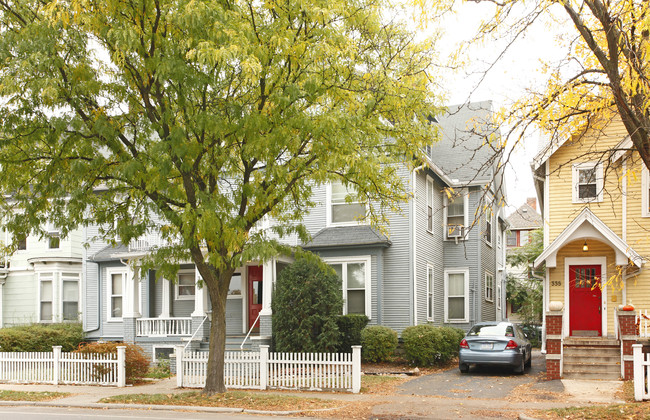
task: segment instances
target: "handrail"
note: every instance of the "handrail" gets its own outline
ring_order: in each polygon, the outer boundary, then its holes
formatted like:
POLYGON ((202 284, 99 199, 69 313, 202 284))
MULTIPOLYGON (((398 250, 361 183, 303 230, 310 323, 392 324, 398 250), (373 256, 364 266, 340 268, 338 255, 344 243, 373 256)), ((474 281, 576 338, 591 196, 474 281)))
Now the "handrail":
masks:
POLYGON ((184 347, 183 350, 185 351, 187 348, 191 343, 199 330, 204 323, 207 318, 208 318, 208 315, 207 312, 204 318, 199 325, 184 347))
POLYGON ((241 345, 240 346, 240 351, 243 351, 243 348, 246 341, 250 335, 253 329, 259 320, 261 316, 261 312, 260 312, 257 317, 255 321, 249 330, 241 345))

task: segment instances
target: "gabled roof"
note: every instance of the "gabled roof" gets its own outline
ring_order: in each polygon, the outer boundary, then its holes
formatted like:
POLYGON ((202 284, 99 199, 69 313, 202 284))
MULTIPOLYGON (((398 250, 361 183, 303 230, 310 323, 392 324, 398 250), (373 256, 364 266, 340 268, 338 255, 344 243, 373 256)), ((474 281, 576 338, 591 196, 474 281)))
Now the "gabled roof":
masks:
POLYGON ((384 235, 380 233, 370 226, 362 225, 358 226, 349 226, 331 227, 322 229, 312 237, 311 241, 302 246, 306 249, 320 249, 334 247, 359 247, 378 246, 387 247, 391 245, 391 241, 384 235))
POLYGON ((515 212, 508 216, 507 221, 510 226, 510 230, 530 230, 537 229, 542 227, 543 220, 540 214, 536 210, 526 203, 522 204, 515 212))
POLYGON ((531 166, 534 172, 538 169, 561 147, 565 144, 568 139, 568 136, 560 140, 548 142, 542 147, 533 159, 531 166))
POLYGON ((616 254, 616 265, 627 266, 630 262, 638 267, 643 265, 644 259, 616 234, 600 219, 589 209, 585 208, 558 236, 542 253, 534 262, 536 268, 546 261, 546 266, 550 268, 556 267, 556 262, 557 252, 567 244, 573 241, 578 240, 594 239, 609 244, 614 250, 616 254))

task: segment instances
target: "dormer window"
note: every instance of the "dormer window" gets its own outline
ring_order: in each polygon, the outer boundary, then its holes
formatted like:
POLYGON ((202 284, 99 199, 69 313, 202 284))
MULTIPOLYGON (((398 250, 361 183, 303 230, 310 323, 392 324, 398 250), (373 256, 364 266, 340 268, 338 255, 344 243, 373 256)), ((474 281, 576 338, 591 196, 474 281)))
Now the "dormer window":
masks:
POLYGON ((573 165, 573 203, 599 202, 602 201, 603 180, 602 163, 596 163, 591 162, 587 163, 582 163, 573 165))

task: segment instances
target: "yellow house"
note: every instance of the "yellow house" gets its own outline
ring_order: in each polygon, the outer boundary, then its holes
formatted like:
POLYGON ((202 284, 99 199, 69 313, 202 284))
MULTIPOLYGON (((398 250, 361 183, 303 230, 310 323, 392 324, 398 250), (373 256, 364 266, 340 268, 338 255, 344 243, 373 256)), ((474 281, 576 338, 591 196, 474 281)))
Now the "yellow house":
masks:
POLYGON ((538 153, 532 164, 537 192, 540 199, 544 223, 544 251, 535 262, 536 266, 546 265, 544 285, 544 321, 546 327, 547 370, 559 369, 548 376, 614 379, 625 375, 626 356, 621 354, 621 338, 629 339, 629 331, 622 335, 618 320, 627 313, 619 312, 623 304, 632 303, 637 310, 650 309, 650 271, 645 271, 644 262, 650 254, 650 181, 648 172, 635 151, 620 118, 614 117, 599 121, 581 133, 557 143, 549 144, 538 153), (557 328, 548 323, 551 315, 557 328))

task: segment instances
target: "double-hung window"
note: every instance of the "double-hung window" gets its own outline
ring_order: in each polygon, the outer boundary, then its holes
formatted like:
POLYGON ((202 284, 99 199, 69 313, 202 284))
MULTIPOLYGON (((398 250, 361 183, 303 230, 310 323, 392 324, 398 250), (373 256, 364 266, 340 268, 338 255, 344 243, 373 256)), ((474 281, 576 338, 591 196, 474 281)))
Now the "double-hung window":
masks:
POLYGON ((352 186, 346 186, 339 182, 332 182, 329 186, 329 218, 330 224, 334 225, 339 224, 343 225, 348 224, 357 224, 366 217, 366 207, 365 203, 361 202, 355 190, 352 186))
POLYGON ((427 321, 434 321, 434 268, 432 264, 427 264, 427 321))
POLYGON ((426 181, 426 193, 427 215, 427 231, 433 232, 433 196, 434 198, 433 192, 434 186, 433 179, 427 176, 426 181))
POLYGON ((445 211, 445 238, 450 239, 458 238, 463 239, 466 233, 467 219, 467 205, 468 197, 465 191, 462 191, 451 194, 444 193, 445 211))
POLYGON ((62 313, 64 321, 76 321, 79 317, 79 274, 75 273, 61 273, 62 283, 62 313))
POLYGON ((125 286, 126 276, 127 275, 126 271, 116 270, 110 270, 107 272, 108 294, 108 319, 121 319, 123 315, 123 294, 125 286))
POLYGON ((493 217, 493 213, 491 208, 487 208, 485 212, 485 229, 484 236, 485 240, 488 245, 492 246, 493 217))
POLYGON ((650 217, 650 171, 644 166, 642 172, 642 217, 650 217))
POLYGON ((573 165, 573 174, 572 178, 573 186, 573 203, 599 202, 602 201, 603 183, 603 171, 602 163, 587 162, 573 165))
POLYGON ((445 322, 455 323, 468 322, 469 318, 469 270, 464 268, 462 269, 451 269, 445 270, 445 282, 444 286, 445 298, 445 322))
POLYGON ((40 316, 40 321, 51 322, 49 321, 54 321, 54 273, 48 272, 48 273, 39 273, 39 281, 40 285, 39 294, 40 306, 39 304, 40 316))
POLYGON ((47 233, 48 249, 56 249, 60 248, 60 229, 52 223, 47 223, 47 233))
POLYGON ((501 285, 499 284, 497 284, 496 289, 496 302, 497 310, 500 310, 501 308, 501 285))
POLYGON ((494 301, 494 290, 495 286, 494 281, 494 275, 490 273, 486 272, 485 275, 485 280, 484 287, 485 293, 484 293, 486 302, 487 301, 492 302, 494 301))
POLYGON ((195 296, 196 283, 195 274, 194 270, 180 270, 177 277, 176 290, 176 300, 193 300, 195 296))
POLYGON ((343 314, 364 314, 370 318, 371 314, 370 295, 371 291, 370 284, 370 267, 371 261, 370 257, 352 257, 343 259, 333 258, 325 260, 335 271, 341 281, 344 303, 343 314))

